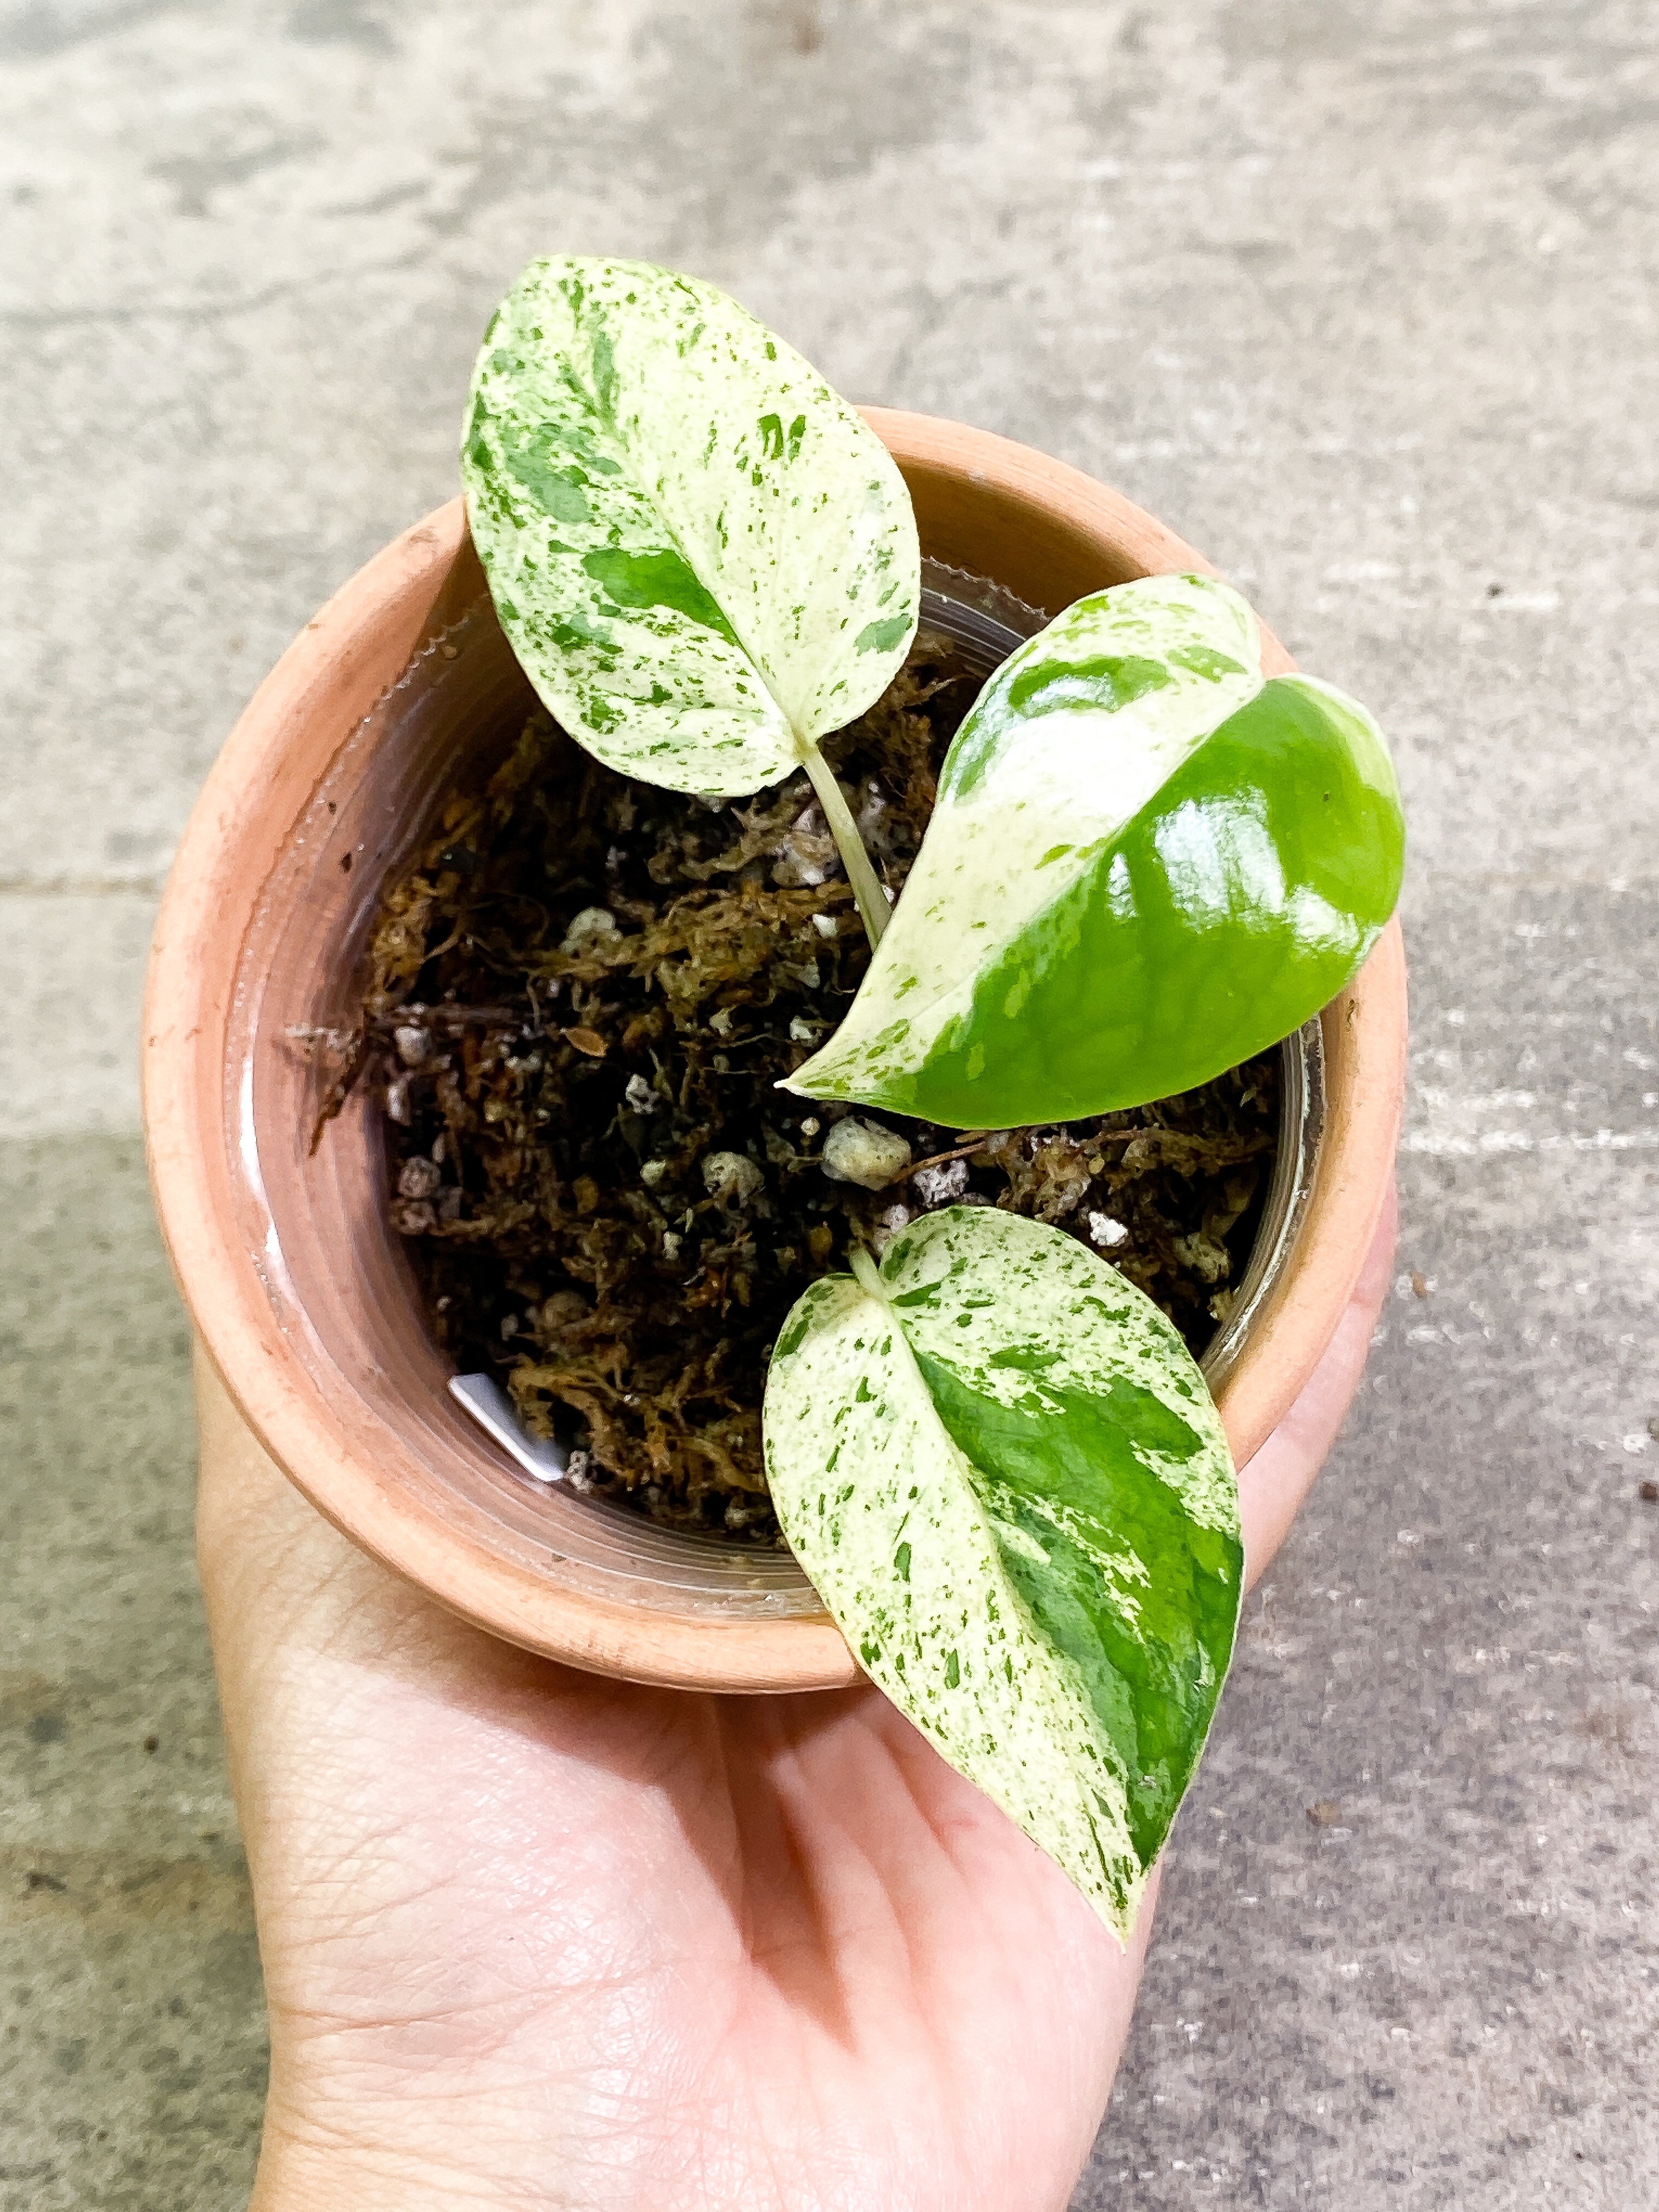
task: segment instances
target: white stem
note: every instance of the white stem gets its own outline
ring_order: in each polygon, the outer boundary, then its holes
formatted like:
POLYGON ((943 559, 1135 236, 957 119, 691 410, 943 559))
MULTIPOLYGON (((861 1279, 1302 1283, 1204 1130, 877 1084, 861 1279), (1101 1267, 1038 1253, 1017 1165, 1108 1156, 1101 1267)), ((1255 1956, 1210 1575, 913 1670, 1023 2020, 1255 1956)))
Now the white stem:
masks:
POLYGON ((846 799, 835 775, 815 744, 803 747, 803 762, 820 802, 853 888, 872 950, 878 945, 891 914, 886 896, 865 847, 846 799))
POLYGON ((849 1249, 848 1259, 851 1272, 866 1294, 885 1306, 890 1303, 888 1290, 882 1279, 876 1261, 866 1248, 855 1245, 849 1249))

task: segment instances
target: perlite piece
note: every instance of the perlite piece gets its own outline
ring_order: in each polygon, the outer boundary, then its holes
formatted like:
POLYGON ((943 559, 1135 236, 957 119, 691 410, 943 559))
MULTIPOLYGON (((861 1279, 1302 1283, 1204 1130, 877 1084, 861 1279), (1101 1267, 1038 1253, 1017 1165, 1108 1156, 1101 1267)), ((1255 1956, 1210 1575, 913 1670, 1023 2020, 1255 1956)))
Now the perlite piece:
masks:
POLYGON ((702 1172, 705 1186, 711 1195, 727 1204, 743 1205, 760 1189, 764 1180, 760 1167, 743 1154, 727 1150, 709 1153, 702 1163, 702 1172))
POLYGON ((590 905, 578 912, 567 928, 559 950, 568 956, 578 957, 615 943, 621 934, 615 916, 607 908, 590 905))
POLYGON ((836 1122, 825 1139, 822 1156, 823 1172, 832 1180, 855 1184, 868 1189, 878 1191, 890 1183, 911 1164, 911 1147, 904 1139, 881 1126, 853 1115, 836 1122))

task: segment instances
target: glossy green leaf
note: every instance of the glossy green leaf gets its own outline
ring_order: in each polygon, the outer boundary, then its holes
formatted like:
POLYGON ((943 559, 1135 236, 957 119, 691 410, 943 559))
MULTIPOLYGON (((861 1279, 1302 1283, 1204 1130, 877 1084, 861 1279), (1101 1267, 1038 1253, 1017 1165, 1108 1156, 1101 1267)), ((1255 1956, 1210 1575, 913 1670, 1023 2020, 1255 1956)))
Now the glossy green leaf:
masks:
POLYGON ((946 757, 933 817, 897 908, 845 1022, 787 1086, 809 1097, 857 1101, 966 1128, 1079 1118, 1188 1090, 1288 1035, 1335 996, 1358 969, 1395 906, 1403 872, 1403 822, 1392 764, 1379 732, 1362 708, 1329 686, 1300 675, 1263 680, 1256 617, 1238 593, 1214 580, 1159 575, 1082 599, 1009 658, 987 684, 946 757))
POLYGON ((927 1216, 891 1241, 878 1267, 860 1253, 860 1275, 820 1279, 799 1300, 781 1334, 769 1370, 763 1422, 769 1486, 789 1543, 870 1675, 955 1766, 985 1791, 1065 1870, 1121 1939, 1199 1757, 1231 1652, 1243 1562, 1234 1472, 1218 1415, 1197 1365, 1162 1312, 1114 1269, 1061 1232, 995 1209, 957 1207, 927 1216))
POLYGON ((809 762, 814 739, 854 718, 878 696, 904 659, 919 611, 919 550, 908 492, 888 452, 860 418, 799 355, 712 285, 641 263, 571 258, 532 262, 501 304, 477 358, 461 463, 471 529, 506 634, 539 694, 571 733, 611 768, 678 790, 732 795, 753 792, 809 762))

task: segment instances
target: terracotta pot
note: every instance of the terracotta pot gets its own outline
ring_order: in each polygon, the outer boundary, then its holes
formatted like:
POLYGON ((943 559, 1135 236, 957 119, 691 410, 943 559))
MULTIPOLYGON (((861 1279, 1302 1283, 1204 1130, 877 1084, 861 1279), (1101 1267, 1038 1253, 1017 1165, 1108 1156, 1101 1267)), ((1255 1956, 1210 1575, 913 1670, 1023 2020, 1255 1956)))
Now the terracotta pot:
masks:
MULTIPOLYGON (((398 538, 317 614, 259 688, 210 776, 179 851, 156 931, 145 1021, 145 1117, 155 1190, 177 1275, 209 1355, 259 1440, 313 1503, 354 1541, 459 1613, 513 1642, 588 1668, 663 1684, 755 1690, 839 1686, 858 1672, 842 1638, 791 1560, 658 1529, 637 1515, 529 1483, 448 1398, 448 1364, 426 1336, 406 1260, 384 1219, 384 1155, 376 1114, 360 1099, 310 1148, 320 1078, 287 1032, 344 1020, 382 879, 411 848, 457 753, 507 728, 525 684, 493 618, 458 500, 398 538)), ((1403 955, 1396 923, 1354 985, 1323 1017, 1328 1109, 1312 1188, 1293 1249, 1218 1391, 1236 1459, 1245 1463, 1297 1397, 1332 1335, 1370 1244, 1397 1146, 1406 1037, 1403 955)), ((924 550, 1054 611, 1084 592, 1147 572, 1208 569, 1202 557, 1140 510, 1080 473, 1001 438, 926 416, 871 411, 912 489, 924 550)), ((1270 640, 1270 667, 1291 665, 1270 640)))

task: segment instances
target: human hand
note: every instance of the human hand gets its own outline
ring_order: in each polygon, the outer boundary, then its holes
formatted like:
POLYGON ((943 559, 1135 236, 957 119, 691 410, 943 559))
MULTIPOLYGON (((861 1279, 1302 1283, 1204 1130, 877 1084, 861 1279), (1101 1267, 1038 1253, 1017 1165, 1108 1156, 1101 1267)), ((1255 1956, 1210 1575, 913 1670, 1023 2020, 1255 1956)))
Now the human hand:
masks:
MULTIPOLYGON (((750 2212, 1058 2212, 1093 2141, 1127 2029, 1156 1893, 1125 1954, 1064 1877, 872 1689, 778 1698, 696 1695, 622 1685, 529 1656, 458 1621, 350 1547, 286 1483, 201 1358, 200 1553, 270 2008, 272 2069, 255 2212, 411 2212, 428 2207, 731 2208, 750 2212)), ((1247 1561, 1252 1580, 1281 1540, 1348 1407, 1388 1279, 1395 1233, 1391 1201, 1354 1301, 1306 1392, 1240 1479, 1247 1561)))

